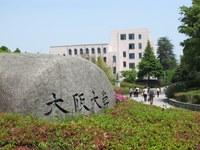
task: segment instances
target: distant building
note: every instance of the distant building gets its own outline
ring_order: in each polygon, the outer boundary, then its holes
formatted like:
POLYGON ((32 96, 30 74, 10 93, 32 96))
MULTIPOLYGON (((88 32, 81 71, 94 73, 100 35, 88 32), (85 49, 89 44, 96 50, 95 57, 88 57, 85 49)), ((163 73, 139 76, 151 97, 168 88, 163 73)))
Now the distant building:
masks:
POLYGON ((124 70, 128 70, 136 67, 141 60, 148 41, 149 40, 154 50, 154 46, 153 42, 150 37, 150 31, 146 28, 142 29, 136 29, 116 30, 111 32, 111 36, 110 37, 111 39, 110 44, 87 44, 75 45, 55 46, 51 46, 50 49, 50 54, 68 56, 68 55, 78 57, 82 57, 88 59, 93 56, 93 57, 98 58, 96 57, 101 56, 108 66, 112 67, 113 73, 115 74, 119 72, 124 70))

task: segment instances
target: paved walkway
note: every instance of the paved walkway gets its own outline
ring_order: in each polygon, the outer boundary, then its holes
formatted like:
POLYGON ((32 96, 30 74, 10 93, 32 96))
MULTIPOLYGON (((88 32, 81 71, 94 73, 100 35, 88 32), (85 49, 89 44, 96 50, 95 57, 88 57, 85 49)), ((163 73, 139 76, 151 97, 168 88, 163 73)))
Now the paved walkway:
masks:
MULTIPOLYGON (((164 108, 169 108, 174 107, 166 102, 166 98, 164 93, 161 93, 158 98, 156 94, 153 101, 153 105, 158 106, 164 108)), ((137 97, 132 97, 133 100, 146 104, 149 104, 150 106, 150 102, 144 102, 144 97, 140 95, 137 97)))

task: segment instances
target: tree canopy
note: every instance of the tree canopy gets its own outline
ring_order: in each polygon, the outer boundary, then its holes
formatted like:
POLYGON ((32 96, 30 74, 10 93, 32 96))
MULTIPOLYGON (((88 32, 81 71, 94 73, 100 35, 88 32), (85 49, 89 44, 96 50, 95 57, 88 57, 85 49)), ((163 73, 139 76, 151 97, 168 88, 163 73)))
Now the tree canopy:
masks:
POLYGON ((150 78, 151 77, 160 78, 162 74, 162 67, 158 60, 157 60, 150 43, 148 40, 147 45, 145 49, 144 55, 141 61, 138 66, 139 71, 138 74, 139 79, 144 79, 142 78, 147 77, 148 81, 150 78))
POLYGON ((191 72, 196 71, 200 71, 200 30, 200 0, 194 0, 192 1, 192 5, 193 6, 189 7, 184 6, 180 7, 180 14, 184 16, 180 19, 180 20, 182 24, 178 27, 180 33, 187 35, 188 38, 181 43, 181 44, 183 47, 183 56, 184 54, 183 60, 188 66, 191 72))
POLYGON ((11 51, 5 46, 1 46, 0 48, 0 52, 10 53, 11 51))
POLYGON ((21 53, 21 52, 17 47, 16 50, 15 49, 14 53, 21 53))
POLYGON ((159 61, 162 66, 164 71, 176 68, 177 64, 176 60, 175 55, 173 52, 174 45, 172 44, 168 38, 169 37, 160 37, 157 42, 157 47, 158 45, 157 52, 157 57, 159 61))
POLYGON ((137 74, 135 70, 136 69, 130 69, 132 70, 121 71, 122 76, 126 79, 123 80, 129 83, 133 83, 135 81, 137 74))

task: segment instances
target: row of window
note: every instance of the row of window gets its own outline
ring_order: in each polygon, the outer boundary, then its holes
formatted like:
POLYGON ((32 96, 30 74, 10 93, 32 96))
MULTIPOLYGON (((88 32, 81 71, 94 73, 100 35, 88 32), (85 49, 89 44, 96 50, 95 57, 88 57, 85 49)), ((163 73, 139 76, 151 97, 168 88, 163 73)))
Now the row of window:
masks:
MULTIPOLYGON (((135 59, 135 53, 129 53, 129 59, 135 59)), ((123 51, 123 57, 126 57, 126 51, 123 51)), ((139 53, 139 59, 143 58, 142 57, 142 53, 139 53)))
MULTIPOLYGON (((81 53, 79 54, 85 54, 83 53, 88 54, 89 54, 89 50, 90 49, 86 48, 84 53, 84 50, 81 48, 79 52, 81 53)), ((96 52, 94 48, 91 49, 91 54, 95 54, 96 52)), ((100 54, 101 54, 101 48, 97 48, 97 53, 100 54)), ((78 54, 78 50, 76 49, 74 49, 74 54, 77 55, 78 54)), ((70 48, 68 51, 69 55, 72 55, 72 51, 70 48)), ((105 55, 107 51, 106 48, 103 48, 103 52, 105 55)))
MULTIPOLYGON (((128 38, 130 40, 134 40, 135 38, 135 34, 134 33, 130 33, 129 35, 128 33, 128 38)), ((125 34, 120 34, 120 39, 122 40, 126 40, 127 38, 126 37, 127 35, 125 34)), ((138 39, 142 39, 142 34, 138 34, 138 39)))
MULTIPOLYGON (((135 63, 131 62, 133 63, 129 63, 129 69, 135 68, 135 63)), ((126 61, 123 61, 123 67, 126 67, 126 61)))
MULTIPOLYGON (((129 49, 135 49, 135 43, 129 43, 129 49)), ((138 43, 138 49, 142 49, 142 43, 138 43)))
MULTIPOLYGON (((131 69, 135 68, 135 63, 129 63, 129 69, 131 69)), ((113 67, 113 74, 116 74, 116 67, 113 67)), ((126 62, 124 60, 123 65, 123 67, 126 67, 126 62)))

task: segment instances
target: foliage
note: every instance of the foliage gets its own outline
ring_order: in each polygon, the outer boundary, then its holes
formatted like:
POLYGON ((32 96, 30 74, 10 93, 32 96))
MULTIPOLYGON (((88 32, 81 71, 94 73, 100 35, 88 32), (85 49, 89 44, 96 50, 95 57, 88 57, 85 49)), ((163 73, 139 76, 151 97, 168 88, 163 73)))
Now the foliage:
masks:
POLYGON ((91 115, 87 117, 81 116, 70 121, 54 122, 49 122, 35 118, 30 116, 16 115, 5 113, 0 113, 0 149, 75 149, 148 149, 200 149, 200 114, 198 113, 178 108, 174 109, 164 109, 159 107, 146 105, 133 101, 128 101, 127 103, 119 102, 114 109, 108 109, 102 114, 91 115))
POLYGON ((200 104, 200 90, 191 90, 193 91, 185 92, 175 93, 175 94, 174 98, 179 101, 184 102, 195 104, 200 104))
POLYGON ((129 88, 127 87, 119 87, 113 86, 115 93, 120 94, 126 95, 129 94, 129 88))
POLYGON ((119 87, 113 86, 113 88, 115 92, 115 93, 119 94, 128 95, 129 93, 129 88, 132 87, 132 88, 139 87, 141 89, 145 88, 144 87, 144 85, 135 84, 133 83, 121 82, 121 87, 119 87))
POLYGON ((129 87, 127 88, 133 87, 131 88, 135 87, 144 88, 145 87, 144 83, 143 85, 135 83, 133 83, 121 82, 121 87, 129 87))
POLYGON ((113 81, 113 77, 112 70, 109 66, 105 65, 107 64, 103 61, 102 57, 99 56, 96 61, 95 57, 91 57, 91 61, 104 71, 110 81, 113 81))
POLYGON ((129 83, 133 83, 135 81, 137 74, 135 70, 136 69, 131 69, 133 70, 121 71, 121 75, 125 78, 124 81, 129 83))
POLYGON ((124 96, 121 94, 115 94, 115 97, 117 101, 128 102, 128 98, 124 96))
POLYGON ((167 95, 169 98, 173 98, 175 95, 175 93, 182 92, 184 92, 189 91, 194 89, 197 90, 195 89, 200 89, 200 80, 191 80, 187 81, 187 80, 183 82, 178 82, 171 84, 168 86, 167 95))
MULTIPOLYGON (((0 53, 11 53, 11 50, 7 47, 5 46, 1 46, 0 49, 0 53)), ((17 47, 16 50, 12 53, 21 53, 21 52, 17 47)))
POLYGON ((170 70, 168 70, 164 71, 164 76, 165 84, 170 84, 172 82, 172 78, 173 78, 176 70, 174 69, 170 70))
POLYGON ((13 52, 16 53, 21 53, 21 52, 18 48, 13 52))
MULTIPOLYGON (((192 6, 188 7, 184 6, 180 7, 180 13, 183 17, 180 20, 182 24, 179 27, 179 32, 188 36, 186 37, 189 37, 180 44, 183 46, 183 58, 182 63, 183 61, 185 66, 186 71, 190 73, 190 77, 195 78, 194 72, 200 73, 200 53, 199 49, 200 45, 200 21, 200 0, 193 0, 192 6)), ((183 68, 179 69, 180 70, 183 68)))
POLYGON ((181 57, 181 63, 176 69, 174 74, 172 78, 172 82, 178 82, 188 80, 190 80, 189 74, 190 74, 188 66, 183 60, 183 57, 181 57))
POLYGON ((164 71, 169 70, 176 68, 177 63, 176 62, 175 54, 173 52, 174 45, 172 44, 168 38, 169 37, 161 37, 158 39, 157 46, 158 46, 157 51, 157 55, 158 55, 157 57, 159 61, 162 66, 164 71))
POLYGON ((177 83, 170 84, 169 87, 168 85, 167 92, 166 93, 168 98, 174 98, 175 93, 185 91, 186 89, 187 88, 185 83, 181 82, 177 83))
POLYGON ((162 67, 158 60, 157 60, 149 41, 147 43, 147 47, 145 49, 144 56, 139 64, 138 69, 139 67, 139 70, 138 75, 139 79, 144 79, 142 78, 147 77, 148 81, 149 80, 151 76, 152 77, 160 78, 163 72, 162 71, 162 67))
POLYGON ((0 48, 0 52, 6 53, 10 53, 11 51, 5 46, 1 46, 0 48))

